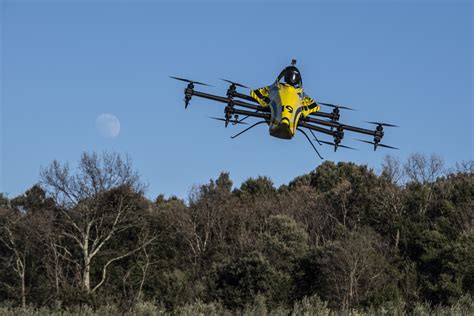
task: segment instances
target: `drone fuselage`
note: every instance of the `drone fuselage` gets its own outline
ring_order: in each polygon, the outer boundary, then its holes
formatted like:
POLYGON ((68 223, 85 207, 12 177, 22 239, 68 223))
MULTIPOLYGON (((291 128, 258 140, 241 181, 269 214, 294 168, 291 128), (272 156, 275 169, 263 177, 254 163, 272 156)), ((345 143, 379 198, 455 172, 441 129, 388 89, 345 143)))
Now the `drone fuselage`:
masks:
POLYGON ((283 83, 276 82, 276 83, 270 86, 269 97, 270 100, 269 105, 271 113, 271 118, 269 122, 269 131, 271 136, 283 139, 291 139, 295 134, 296 129, 298 125, 298 121, 302 113, 303 107, 302 101, 303 97, 303 89, 294 87, 283 83))

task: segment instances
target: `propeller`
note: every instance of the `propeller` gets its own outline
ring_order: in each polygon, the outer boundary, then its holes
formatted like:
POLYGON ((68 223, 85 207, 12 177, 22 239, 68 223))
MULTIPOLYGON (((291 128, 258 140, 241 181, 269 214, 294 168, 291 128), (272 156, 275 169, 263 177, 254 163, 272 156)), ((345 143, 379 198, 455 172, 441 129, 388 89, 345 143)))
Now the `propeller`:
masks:
POLYGON ((236 86, 249 89, 249 87, 245 86, 246 85, 241 84, 225 79, 220 78, 220 79, 233 85, 236 86))
POLYGON ((209 86, 212 87, 211 85, 196 81, 194 81, 182 78, 172 76, 168 76, 173 79, 182 81, 187 82, 193 84, 201 85, 205 86, 209 86))
POLYGON ((227 121, 226 119, 214 117, 208 117, 215 120, 223 121, 227 123, 228 122, 232 124, 232 125, 241 124, 247 125, 248 123, 237 120, 231 120, 227 121))
POLYGON ((335 108, 350 110, 355 111, 355 109, 343 106, 327 103, 319 102, 315 102, 318 104, 319 104, 335 108))
POLYGON ((387 148, 399 150, 399 148, 394 147, 387 145, 383 144, 370 141, 358 139, 356 139, 356 140, 370 144, 374 145, 374 152, 378 146, 387 148))
POLYGON ((338 147, 346 148, 349 149, 354 150, 358 150, 358 149, 347 146, 346 145, 336 144, 335 143, 326 141, 320 140, 320 142, 325 144, 334 146, 334 151, 336 151, 338 147))
POLYGON ((185 104, 185 108, 186 110, 188 106, 193 94, 194 84, 206 86, 212 86, 201 82, 195 81, 190 80, 182 78, 171 76, 169 76, 170 78, 181 81, 187 82, 188 84, 187 88, 185 90, 185 96, 184 100, 185 104))
POLYGON ((366 121, 364 122, 368 123, 381 126, 392 127, 399 127, 399 126, 387 123, 379 122, 366 121))

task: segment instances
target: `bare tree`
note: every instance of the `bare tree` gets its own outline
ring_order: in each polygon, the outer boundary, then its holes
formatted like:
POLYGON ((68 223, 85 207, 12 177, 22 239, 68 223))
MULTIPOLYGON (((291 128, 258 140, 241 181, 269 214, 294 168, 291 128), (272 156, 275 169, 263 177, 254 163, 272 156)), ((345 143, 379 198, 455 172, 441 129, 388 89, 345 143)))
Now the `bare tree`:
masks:
POLYGON ((193 259, 193 263, 196 269, 199 265, 199 262, 202 256, 208 249, 213 241, 214 236, 213 232, 219 215, 220 205, 216 203, 212 203, 207 196, 209 193, 205 191, 209 189, 210 191, 214 190, 214 184, 212 183, 209 185, 204 185, 200 187, 194 187, 190 193, 190 207, 186 208, 179 221, 175 223, 176 227, 182 234, 182 236, 188 245, 190 254, 193 259))
POLYGON ((386 271, 387 263, 383 253, 384 246, 381 242, 379 236, 370 230, 352 231, 342 240, 335 241, 328 245, 323 255, 322 270, 327 282, 326 289, 326 295, 328 299, 338 304, 345 309, 351 308, 358 305, 361 301, 367 299, 370 295, 383 288, 386 278, 386 271))
POLYGON ((149 228, 141 230, 141 231, 138 237, 140 241, 140 244, 144 245, 140 252, 140 258, 137 262, 136 266, 140 269, 141 276, 138 287, 137 292, 134 298, 135 302, 141 301, 144 298, 143 289, 149 273, 152 270, 157 270, 157 264, 160 260, 153 260, 153 252, 157 251, 154 247, 159 243, 155 242, 147 242, 154 233, 154 237, 158 238, 165 233, 165 229, 158 232, 155 231, 151 232, 149 228))
POLYGON ((227 209, 231 195, 231 189, 232 183, 229 178, 227 173, 222 173, 216 181, 211 180, 209 184, 194 187, 191 191, 189 197, 189 207, 182 209, 175 217, 179 216, 179 220, 173 220, 173 225, 187 244, 190 257, 193 265, 197 272, 200 268, 201 260, 210 249, 226 243, 227 230, 228 230, 226 218, 230 216, 227 209))
POLYGON ((133 171, 130 160, 115 153, 105 153, 100 157, 96 154, 83 153, 78 165, 76 172, 72 172, 68 164, 62 165, 55 160, 48 168, 42 169, 41 174, 42 183, 50 195, 54 197, 60 208, 62 215, 62 236, 69 239, 80 249, 81 258, 69 257, 68 259, 77 264, 82 271, 81 286, 88 292, 95 292, 106 280, 108 267, 115 262, 129 256, 138 251, 155 238, 150 236, 134 249, 116 253, 100 267, 101 275, 98 280, 91 280, 91 266, 94 259, 105 250, 115 236, 130 229, 135 228, 138 224, 137 219, 131 215, 134 201, 134 194, 141 196, 143 187, 139 181, 138 175, 133 171))
POLYGON ((409 156, 407 161, 404 165, 404 172, 407 177, 409 181, 418 182, 423 184, 430 183, 434 182, 437 178, 443 174, 444 170, 444 164, 443 160, 439 155, 433 154, 429 157, 424 154, 416 153, 409 156))
POLYGON ((433 195, 433 188, 435 180, 444 173, 444 163, 441 157, 433 153, 429 158, 426 154, 415 153, 410 156, 404 166, 404 172, 409 181, 413 183, 417 183, 423 185, 419 188, 421 195, 418 212, 423 215, 427 210, 430 202, 432 201, 433 195))
POLYGON ((391 155, 387 154, 386 156, 385 154, 382 164, 382 175, 385 175, 392 183, 397 184, 402 180, 403 174, 402 166, 401 165, 400 160, 395 157, 391 155))
MULTIPOLYGON (((10 255, 3 258, 8 264, 19 279, 20 289, 21 304, 24 309, 26 306, 26 282, 27 260, 30 247, 28 237, 29 233, 27 220, 26 216, 23 215, 14 210, 0 209, 0 216, 2 220, 0 223, 0 242, 10 251, 10 255)), ((14 287, 7 284, 2 284, 10 288, 14 290, 14 287)))
POLYGON ((399 244, 401 236, 400 237, 401 232, 398 223, 403 217, 406 211, 406 208, 403 201, 402 187, 396 186, 392 179, 390 183, 384 183, 375 188, 374 201, 378 205, 379 209, 377 220, 380 224, 387 235, 391 235, 394 242, 394 246, 397 248, 399 244))
POLYGON ((469 160, 465 161, 457 162, 453 171, 452 172, 460 173, 473 174, 474 174, 474 160, 469 160))

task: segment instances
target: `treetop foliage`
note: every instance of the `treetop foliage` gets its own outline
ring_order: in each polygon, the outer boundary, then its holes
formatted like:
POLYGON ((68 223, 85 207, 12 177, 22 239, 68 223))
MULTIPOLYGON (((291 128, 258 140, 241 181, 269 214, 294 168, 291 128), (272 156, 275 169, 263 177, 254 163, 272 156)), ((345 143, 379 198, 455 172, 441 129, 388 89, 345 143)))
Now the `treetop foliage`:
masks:
POLYGON ((243 311, 253 306, 296 313, 307 305, 322 310, 371 310, 394 304, 406 312, 413 312, 422 305, 456 307, 474 294, 474 191, 473 162, 460 162, 452 169, 446 169, 440 156, 413 154, 403 163, 391 156, 385 157, 381 173, 353 163, 325 161, 313 171, 277 188, 269 177, 249 178, 236 189, 228 172, 223 172, 215 179, 193 188, 188 200, 160 195, 151 200, 144 195, 145 189, 129 158, 113 153, 84 153, 75 167, 55 161, 41 171, 39 184, 34 185, 23 194, 11 199, 0 193, 0 302, 4 305, 68 308, 87 305, 98 309, 111 304, 121 311, 131 311, 148 302, 167 311, 182 311, 197 302, 224 311, 243 311))

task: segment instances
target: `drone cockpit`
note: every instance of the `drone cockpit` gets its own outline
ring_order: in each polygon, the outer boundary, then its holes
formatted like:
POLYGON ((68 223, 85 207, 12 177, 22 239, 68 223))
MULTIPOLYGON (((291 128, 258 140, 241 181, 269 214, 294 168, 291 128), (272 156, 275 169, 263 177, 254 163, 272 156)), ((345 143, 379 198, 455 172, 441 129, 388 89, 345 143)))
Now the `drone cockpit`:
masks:
POLYGON ((291 86, 295 88, 302 88, 302 83, 301 74, 299 70, 295 67, 296 61, 292 59, 292 64, 284 69, 282 71, 279 75, 277 79, 277 82, 291 86))

